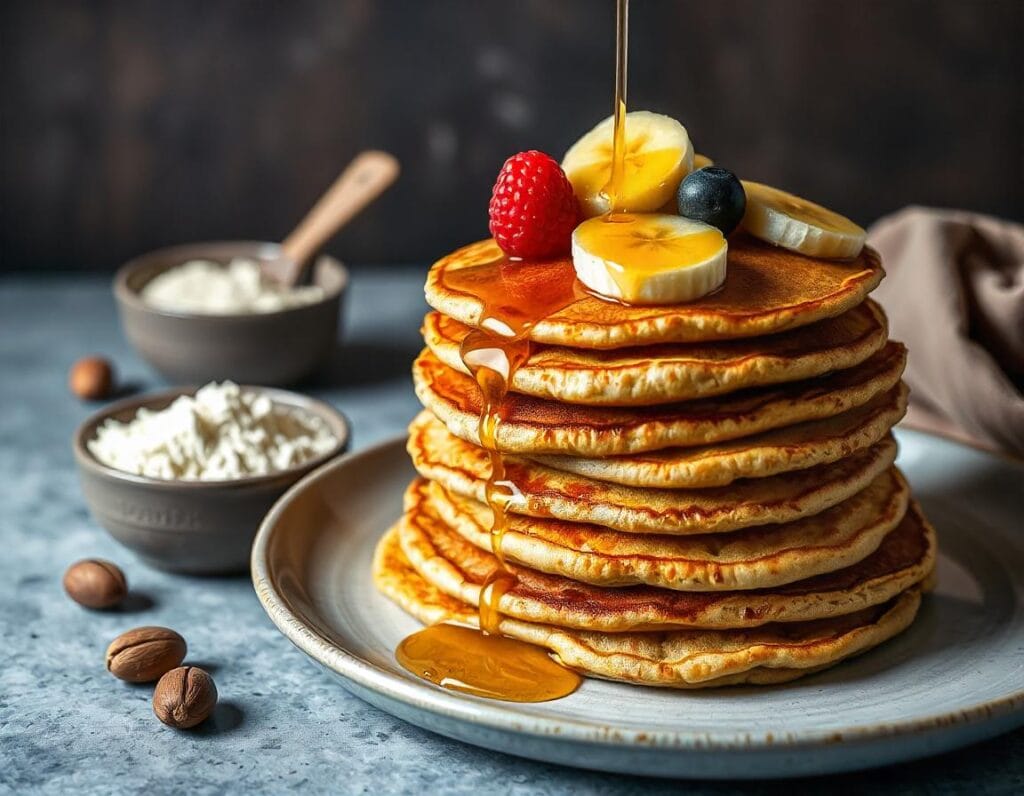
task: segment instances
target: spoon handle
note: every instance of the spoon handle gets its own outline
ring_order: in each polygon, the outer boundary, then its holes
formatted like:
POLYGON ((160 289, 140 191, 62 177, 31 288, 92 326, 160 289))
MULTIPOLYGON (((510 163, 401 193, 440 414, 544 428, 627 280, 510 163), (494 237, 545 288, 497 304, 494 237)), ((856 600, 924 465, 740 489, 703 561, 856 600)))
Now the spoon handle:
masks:
POLYGON ((356 156, 282 244, 282 252, 289 263, 283 278, 287 285, 296 285, 307 262, 317 250, 365 207, 380 195, 398 176, 399 166, 397 159, 384 151, 368 150, 356 156))

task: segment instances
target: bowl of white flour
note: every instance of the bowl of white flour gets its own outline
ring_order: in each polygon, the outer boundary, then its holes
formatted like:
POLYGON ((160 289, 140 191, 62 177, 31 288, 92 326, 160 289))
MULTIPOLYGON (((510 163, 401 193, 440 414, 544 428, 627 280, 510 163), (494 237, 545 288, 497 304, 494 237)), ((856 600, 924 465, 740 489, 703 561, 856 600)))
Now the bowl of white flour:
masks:
POLYGON ((114 403, 87 419, 74 435, 73 448, 86 501, 94 518, 118 540, 148 563, 161 569, 198 574, 238 572, 246 570, 251 542, 260 523, 274 502, 305 474, 347 450, 349 431, 345 417, 326 403, 289 391, 212 382, 199 389, 180 388, 114 403))
POLYGON ((208 242, 165 248, 142 256, 121 267, 114 279, 113 288, 125 336, 141 356, 174 383, 204 383, 218 378, 260 385, 289 385, 313 373, 337 347, 342 299, 349 280, 345 266, 329 256, 320 256, 312 266, 310 284, 286 289, 263 277, 258 263, 278 256, 277 244, 254 242, 208 242))

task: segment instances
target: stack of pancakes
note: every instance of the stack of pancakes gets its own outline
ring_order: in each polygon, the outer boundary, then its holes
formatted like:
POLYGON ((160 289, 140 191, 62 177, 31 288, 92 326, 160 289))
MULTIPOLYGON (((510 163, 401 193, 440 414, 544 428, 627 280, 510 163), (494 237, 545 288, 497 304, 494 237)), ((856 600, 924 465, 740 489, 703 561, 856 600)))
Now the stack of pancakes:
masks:
MULTIPOLYGON (((816 260, 742 238, 730 242, 728 275, 723 289, 695 303, 668 307, 629 307, 589 297, 534 325, 530 357, 513 375, 496 440, 522 499, 512 503, 502 549, 519 582, 500 598, 501 633, 546 647, 565 665, 592 676, 651 685, 689 687, 787 681, 865 651, 904 630, 913 621, 935 562, 935 537, 894 464, 896 445, 890 430, 906 411, 905 347, 888 339, 885 315, 867 296, 884 275, 877 254, 867 248, 853 263, 816 260)), ((426 348, 413 366, 417 393, 425 409, 410 426, 409 451, 420 477, 407 490, 404 517, 379 543, 374 574, 379 588, 422 622, 475 622, 481 585, 499 565, 491 550, 490 511, 483 502, 491 464, 477 437, 482 397, 459 356, 460 342, 482 319, 485 307, 471 292, 452 290, 445 275, 467 267, 492 280, 500 253, 490 241, 463 248, 434 265, 427 280, 426 348)), ((572 262, 519 265, 552 275, 572 262)))

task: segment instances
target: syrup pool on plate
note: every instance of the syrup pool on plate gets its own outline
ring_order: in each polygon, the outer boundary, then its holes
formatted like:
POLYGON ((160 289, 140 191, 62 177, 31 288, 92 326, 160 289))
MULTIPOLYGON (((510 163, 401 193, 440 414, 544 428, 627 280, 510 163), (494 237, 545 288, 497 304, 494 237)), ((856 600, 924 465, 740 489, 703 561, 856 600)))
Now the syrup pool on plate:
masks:
POLYGON ((473 628, 450 624, 438 624, 413 634, 402 641, 396 651, 396 658, 406 669, 442 687, 482 697, 517 702, 541 702, 564 697, 576 690, 581 680, 579 675, 555 662, 545 649, 499 635, 485 634, 473 628))

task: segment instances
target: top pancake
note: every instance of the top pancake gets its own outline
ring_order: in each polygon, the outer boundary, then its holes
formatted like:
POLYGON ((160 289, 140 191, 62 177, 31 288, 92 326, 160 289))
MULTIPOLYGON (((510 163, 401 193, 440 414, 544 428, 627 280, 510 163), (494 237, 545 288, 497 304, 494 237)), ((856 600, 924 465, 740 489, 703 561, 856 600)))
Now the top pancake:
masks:
MULTIPOLYGON (((514 371, 510 389, 525 394, 573 404, 601 406, 631 406, 660 404, 720 395, 752 387, 797 381, 856 366, 878 351, 887 341, 887 323, 880 306, 869 300, 842 314, 790 331, 764 337, 700 343, 651 345, 603 351, 534 344, 526 360, 514 371)), ((423 331, 425 342, 440 362, 468 374, 459 349, 471 328, 434 311, 425 317, 423 331)))
MULTIPOLYGON (((878 254, 867 246, 855 260, 845 262, 814 259, 764 244, 742 235, 729 240, 727 277, 721 289, 692 303, 660 306, 629 306, 588 296, 538 322, 529 332, 530 339, 541 343, 586 348, 615 348, 658 343, 678 343, 760 336, 784 331, 843 313, 861 303, 884 275, 878 254)), ((425 288, 427 303, 443 314, 471 327, 479 325, 484 307, 479 298, 452 286, 446 275, 457 269, 476 268, 470 276, 492 290, 496 282, 508 282, 507 292, 510 296, 523 293, 520 284, 575 279, 571 259, 565 258, 543 262, 509 261, 491 239, 461 248, 434 264, 428 275, 425 288)))

